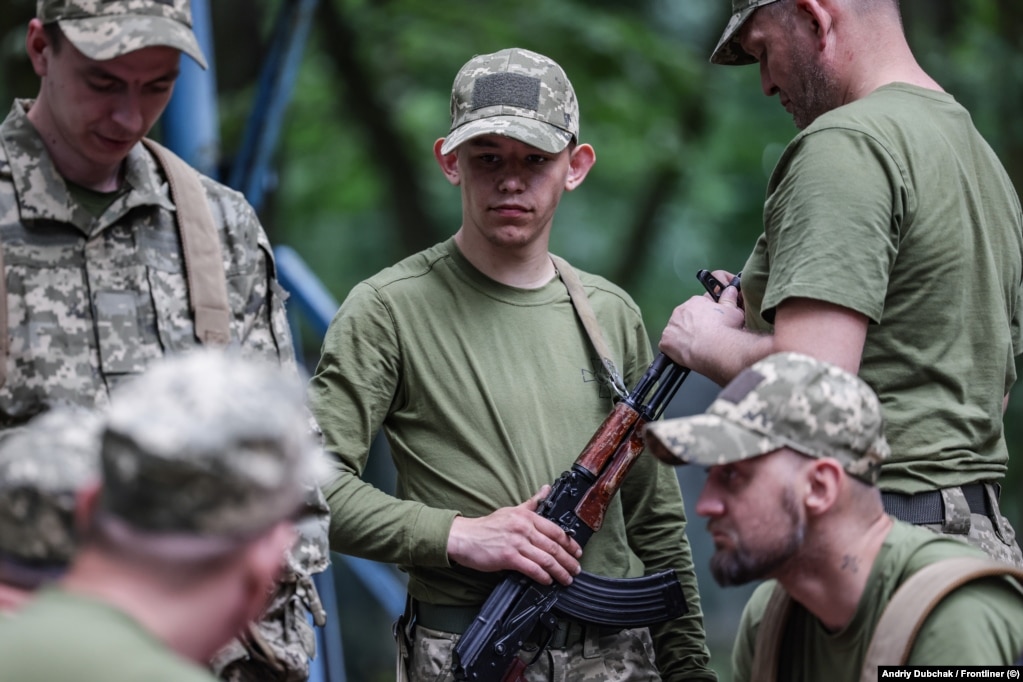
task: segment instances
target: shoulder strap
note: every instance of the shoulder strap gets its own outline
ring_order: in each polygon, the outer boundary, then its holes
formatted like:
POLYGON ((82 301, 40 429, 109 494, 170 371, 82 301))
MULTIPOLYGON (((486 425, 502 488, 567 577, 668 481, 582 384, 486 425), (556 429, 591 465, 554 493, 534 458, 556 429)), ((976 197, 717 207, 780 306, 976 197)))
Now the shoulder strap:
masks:
POLYGON ((230 338, 229 326, 230 314, 220 240, 197 171, 165 147, 148 138, 141 140, 163 167, 177 211, 177 219, 183 252, 190 304, 193 314, 196 338, 204 345, 226 346, 230 338))
POLYGON ((935 562, 917 571, 900 585, 885 608, 878 622, 867 651, 862 668, 860 681, 876 682, 878 665, 903 665, 907 660, 918 631, 934 607, 948 594, 968 582, 984 577, 1004 575, 1013 576, 1023 585, 1023 570, 1008 564, 985 558, 973 557, 954 557, 935 562))
POLYGON ((776 682, 777 678, 782 639, 792 606, 792 600, 780 584, 776 584, 771 594, 757 630, 753 660, 751 666, 751 682, 776 682))
POLYGON ((560 257, 550 254, 551 259, 560 278, 568 291, 572 304, 586 331, 591 343, 601 359, 609 378, 609 382, 613 390, 621 397, 626 397, 628 393, 623 380, 612 359, 611 355, 594 312, 585 293, 583 286, 577 274, 567 261, 560 257))

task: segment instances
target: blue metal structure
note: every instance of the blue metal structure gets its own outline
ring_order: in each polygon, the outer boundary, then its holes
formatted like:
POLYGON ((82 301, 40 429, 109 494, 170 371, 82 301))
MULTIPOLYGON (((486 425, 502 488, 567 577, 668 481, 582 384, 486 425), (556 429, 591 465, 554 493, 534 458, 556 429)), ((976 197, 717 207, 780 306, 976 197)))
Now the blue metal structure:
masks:
MULTIPOLYGON (((243 144, 227 173, 227 184, 242 192, 257 211, 261 207, 270 171, 270 164, 318 0, 282 0, 270 51, 262 70, 257 96, 247 124, 243 144)), ((174 94, 161 120, 162 141, 193 166, 210 177, 218 178, 220 163, 219 125, 210 0, 192 0, 193 27, 209 65, 206 72, 190 59, 183 58, 174 94)), ((322 337, 338 306, 337 302, 292 248, 281 246, 274 249, 279 281, 291 294, 289 315, 297 342, 299 330, 296 317, 300 312, 309 322, 316 334, 322 337)), ((345 682, 346 678, 337 598, 332 568, 313 578, 328 614, 327 626, 316 629, 318 654, 311 664, 309 682, 345 682)), ((388 613, 399 614, 404 607, 405 587, 391 567, 334 553, 333 558, 343 560, 362 585, 388 613)))

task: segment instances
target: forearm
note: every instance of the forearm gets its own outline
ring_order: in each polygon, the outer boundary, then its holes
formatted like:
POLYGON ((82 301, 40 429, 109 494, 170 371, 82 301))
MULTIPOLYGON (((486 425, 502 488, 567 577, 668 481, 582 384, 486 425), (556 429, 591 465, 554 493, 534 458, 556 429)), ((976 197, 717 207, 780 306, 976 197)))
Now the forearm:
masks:
POLYGON ((777 348, 776 337, 771 334, 760 334, 741 329, 719 329, 714 336, 695 353, 690 368, 721 386, 726 385, 742 371, 759 360, 782 349, 777 348))
POLYGON ((331 550, 387 563, 427 566, 449 566, 446 545, 451 524, 456 515, 455 511, 432 508, 420 503, 396 498, 378 489, 350 472, 341 472, 323 489, 331 509, 331 550))

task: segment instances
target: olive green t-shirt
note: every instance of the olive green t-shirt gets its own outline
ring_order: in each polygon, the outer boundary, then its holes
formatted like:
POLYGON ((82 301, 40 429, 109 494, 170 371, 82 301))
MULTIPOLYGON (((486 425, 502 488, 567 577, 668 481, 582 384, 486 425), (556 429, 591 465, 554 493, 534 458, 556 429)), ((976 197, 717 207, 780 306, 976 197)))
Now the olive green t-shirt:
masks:
MULTIPOLYGON (((817 618, 797 604, 793 605, 781 644, 778 675, 779 682, 855 682, 859 680, 863 661, 878 621, 896 589, 911 575, 925 566, 946 558, 965 556, 986 557, 981 552, 964 543, 896 520, 874 563, 853 619, 839 632, 829 632, 817 618)), ((918 632, 907 665, 1011 665, 1023 650, 1023 590, 1009 578, 993 577, 972 581, 952 592, 935 607, 918 632)), ((750 680, 757 631, 776 582, 768 581, 757 588, 744 610, 733 653, 733 682, 746 682, 750 680)))
POLYGON ((0 619, 0 679, 4 682, 51 682, 76 680, 112 682, 213 682, 217 679, 207 670, 173 652, 129 616, 108 604, 54 588, 45 588, 21 611, 8 618, 0 619))
POLYGON ((1008 455, 1003 435, 1002 400, 1015 380, 1014 356, 1023 352, 1021 286, 1023 274, 1023 221, 1016 192, 998 159, 976 130, 966 110, 947 94, 896 83, 820 117, 789 144, 773 172, 764 211, 764 231, 742 271, 748 329, 770 332, 775 308, 788 298, 807 298, 829 302, 861 313, 870 319, 859 373, 881 398, 893 456, 882 465, 880 488, 911 493, 1004 477, 1008 455))
MULTIPOLYGON (((481 605, 502 575, 471 572, 450 565, 445 546, 455 514, 479 518, 501 507, 520 504, 568 469, 613 407, 611 390, 598 376, 601 365, 560 278, 531 291, 505 286, 476 271, 450 239, 382 271, 351 290, 325 335, 321 360, 310 385, 311 408, 325 436, 326 449, 337 458, 337 478, 324 488, 332 511, 332 550, 400 565, 409 575, 409 592, 415 598, 435 604, 481 605), (373 438, 382 425, 397 471, 397 494, 392 497, 362 480, 373 438)), ((584 547, 583 569, 608 577, 634 577, 666 568, 676 568, 690 609, 688 615, 654 632, 660 666, 688 669, 693 679, 709 679, 700 605, 685 527, 686 517, 674 469, 641 455, 610 507, 602 527, 584 547)), ((638 308, 625 292, 598 276, 578 273, 617 366, 631 389, 649 366, 653 355, 638 308)))

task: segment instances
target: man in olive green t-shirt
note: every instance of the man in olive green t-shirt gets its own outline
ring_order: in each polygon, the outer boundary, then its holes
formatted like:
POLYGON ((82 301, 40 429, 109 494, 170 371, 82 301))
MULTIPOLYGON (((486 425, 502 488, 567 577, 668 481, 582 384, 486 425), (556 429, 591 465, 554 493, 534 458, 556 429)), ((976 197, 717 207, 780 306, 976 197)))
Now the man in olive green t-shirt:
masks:
MULTIPOLYGON (((541 54, 515 48, 473 58, 457 74, 451 96, 453 120, 449 135, 435 143, 434 154, 447 180, 462 191, 462 222, 454 237, 389 267, 352 289, 331 324, 311 386, 311 406, 337 464, 336 477, 324 489, 332 511, 331 546, 337 551, 396 564, 408 573, 411 619, 398 629, 400 662, 411 680, 452 680, 452 649, 506 571, 516 571, 544 584, 569 582, 581 569, 610 578, 630 578, 674 568, 690 609, 685 616, 656 626, 618 630, 562 619, 551 643, 524 672, 530 682, 561 679, 616 680, 715 680, 708 657, 682 499, 673 470, 640 456, 608 510, 603 525, 583 550, 558 526, 534 512, 548 485, 570 467, 615 403, 601 365, 548 249, 554 214, 563 193, 580 185, 596 160, 593 148, 579 140, 578 103, 561 66, 541 54), (383 428, 398 475, 396 495, 385 494, 362 479, 374 436, 383 428)), ((626 385, 633 388, 653 359, 639 309, 624 291, 601 277, 580 271, 581 285, 626 385)), ((529 662, 543 637, 536 632, 521 655, 529 662)))
POLYGON ((733 17, 711 59, 717 64, 760 64, 764 93, 778 96, 801 131, 785 148, 770 178, 764 210, 764 231, 742 269, 742 299, 727 289, 718 304, 708 298, 692 298, 674 311, 659 346, 671 358, 723 384, 753 362, 773 352, 800 351, 857 373, 877 392, 884 407, 892 457, 882 465, 880 483, 886 510, 898 518, 967 541, 999 559, 1023 566, 1023 557, 1012 527, 999 510, 1000 485, 1009 464, 1002 417, 1016 374, 1014 359, 1023 353, 1023 214, 1011 179, 962 106, 918 65, 906 41, 896 0, 733 0, 733 17))
POLYGON ((273 363, 245 359, 225 352, 206 350, 156 361, 142 375, 113 391, 109 410, 101 416, 97 448, 101 480, 83 485, 76 514, 82 532, 66 575, 44 588, 17 613, 0 620, 0 681, 15 682, 70 680, 204 682, 216 680, 207 667, 208 660, 263 609, 283 566, 284 551, 295 541, 295 520, 304 510, 309 481, 317 481, 323 454, 309 433, 304 386, 293 374, 273 363))
MULTIPOLYGON (((840 368, 804 355, 790 352, 770 355, 747 368, 725 387, 704 414, 652 424, 646 429, 647 446, 658 457, 676 464, 699 464, 708 468, 708 476, 695 510, 706 518, 716 549, 710 569, 720 585, 737 585, 766 578, 745 607, 733 654, 733 681, 742 682, 758 679, 785 682, 855 682, 860 679, 871 641, 877 632, 886 643, 904 631, 879 633, 878 622, 897 589, 920 570, 948 557, 975 557, 987 567, 999 566, 974 547, 899 521, 886 514, 875 483, 881 463, 889 456, 879 399, 865 382, 840 368), (788 613, 776 604, 778 599, 791 603, 788 613), (777 669, 764 668, 773 659, 777 669)), ((1023 647, 1023 585, 1008 577, 996 574, 966 582, 939 601, 909 643, 907 665, 1011 665, 1023 647)), ((870 659, 880 665, 902 665, 903 660, 870 659)))

